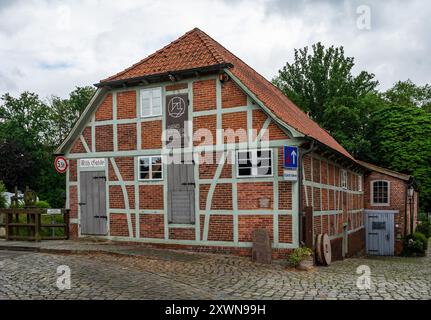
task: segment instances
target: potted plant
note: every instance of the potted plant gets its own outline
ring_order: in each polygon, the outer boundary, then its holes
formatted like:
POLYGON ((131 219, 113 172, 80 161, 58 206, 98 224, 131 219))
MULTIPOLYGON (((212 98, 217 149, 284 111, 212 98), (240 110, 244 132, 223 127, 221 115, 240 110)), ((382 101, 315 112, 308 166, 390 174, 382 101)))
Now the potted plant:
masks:
POLYGON ((288 256, 288 260, 287 261, 289 266, 292 267, 302 270, 308 271, 312 269, 313 269, 314 264, 314 260, 312 255, 313 251, 310 248, 306 247, 301 247, 294 249, 292 253, 288 256))

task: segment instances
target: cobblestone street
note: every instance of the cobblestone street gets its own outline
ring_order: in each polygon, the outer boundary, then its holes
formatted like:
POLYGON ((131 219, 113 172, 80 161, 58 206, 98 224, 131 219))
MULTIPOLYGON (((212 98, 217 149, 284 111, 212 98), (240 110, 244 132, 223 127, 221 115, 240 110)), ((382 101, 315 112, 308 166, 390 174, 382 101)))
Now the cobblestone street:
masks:
POLYGON ((319 267, 313 272, 303 272, 288 270, 281 264, 259 265, 251 263, 249 259, 223 255, 197 254, 164 250, 150 250, 148 255, 138 257, 109 255, 105 254, 67 255, 8 251, 0 250, 0 299, 240 299, 431 299, 431 258, 401 258, 395 257, 357 258, 333 263, 330 267, 319 267), (71 290, 62 290, 57 289, 57 268, 61 265, 69 266, 71 270, 71 290), (371 289, 359 290, 355 284, 360 275, 355 272, 359 265, 368 265, 371 271, 371 289))

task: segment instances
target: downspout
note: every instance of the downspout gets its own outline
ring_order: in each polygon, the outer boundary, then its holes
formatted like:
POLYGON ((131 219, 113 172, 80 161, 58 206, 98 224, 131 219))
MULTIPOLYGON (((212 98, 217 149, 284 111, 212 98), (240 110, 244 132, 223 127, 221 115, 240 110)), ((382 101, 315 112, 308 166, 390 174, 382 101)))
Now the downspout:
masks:
POLYGON ((315 140, 312 140, 311 144, 309 148, 303 151, 299 150, 300 158, 298 170, 298 181, 299 185, 298 186, 299 190, 298 195, 298 202, 299 200, 298 206, 299 210, 298 211, 298 227, 299 245, 304 245, 303 232, 303 225, 302 221, 303 211, 302 191, 303 177, 303 157, 308 154, 316 150, 317 149, 317 145, 315 144, 315 140))

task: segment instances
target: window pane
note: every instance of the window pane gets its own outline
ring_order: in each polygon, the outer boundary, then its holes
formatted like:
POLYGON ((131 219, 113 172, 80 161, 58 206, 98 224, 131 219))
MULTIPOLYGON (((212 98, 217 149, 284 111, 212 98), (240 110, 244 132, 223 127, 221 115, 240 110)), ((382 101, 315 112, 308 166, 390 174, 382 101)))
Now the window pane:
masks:
POLYGON ((150 179, 149 172, 141 172, 140 175, 140 179, 150 179))
POLYGON ((142 90, 141 92, 142 98, 149 99, 151 98, 151 91, 149 90, 142 90))
POLYGON ((160 98, 161 96, 161 89, 159 88, 155 88, 157 89, 153 89, 152 92, 152 97, 155 98, 160 98))
POLYGON ((259 176, 264 175, 272 175, 272 168, 270 167, 261 167, 257 169, 257 173, 259 176))
POLYGON ((252 172, 252 169, 250 168, 239 168, 239 176, 251 176, 252 172))
POLYGON ((250 152, 238 152, 238 159, 240 160, 244 160, 251 159, 251 155, 250 152))
POLYGON ((154 172, 158 171, 159 172, 163 171, 162 170, 162 164, 161 157, 152 157, 152 163, 153 179, 154 177, 154 172))
POLYGON ((257 157, 260 158, 270 158, 271 156, 271 152, 270 150, 266 150, 264 151, 258 150, 257 153, 257 157))
POLYGON ((147 116, 151 115, 150 99, 143 98, 142 101, 142 106, 141 108, 142 116, 147 116))
POLYGON ((271 160, 269 159, 264 159, 262 160, 258 160, 257 167, 270 167, 271 165, 271 160))
POLYGON ((152 179, 162 179, 162 172, 154 172, 153 170, 153 174, 152 179))

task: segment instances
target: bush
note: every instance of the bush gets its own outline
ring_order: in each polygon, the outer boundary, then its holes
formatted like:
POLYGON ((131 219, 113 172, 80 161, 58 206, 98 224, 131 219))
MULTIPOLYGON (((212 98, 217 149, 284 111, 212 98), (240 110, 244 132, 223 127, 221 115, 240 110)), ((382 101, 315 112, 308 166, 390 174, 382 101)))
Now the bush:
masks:
POLYGON ((427 221, 423 221, 418 224, 416 228, 416 232, 419 232, 423 234, 426 238, 430 238, 431 236, 431 222, 426 220, 427 221))
POLYGON ((50 204, 46 201, 39 201, 35 203, 35 206, 38 208, 51 208, 50 204))
POLYGON ((421 241, 423 244, 424 251, 426 251, 428 246, 428 240, 426 236, 423 233, 419 232, 414 232, 413 235, 413 239, 419 241, 421 241))
POLYGON ((404 239, 402 255, 407 256, 424 256, 427 249, 427 239, 424 234, 423 234, 419 232, 416 232, 411 235, 409 235, 404 239))
POLYGON ((304 247, 300 247, 295 249, 294 250, 289 256, 287 261, 289 266, 293 267, 297 267, 300 263, 302 261, 306 258, 312 255, 312 251, 310 248, 304 247))
POLYGON ((6 197, 5 192, 7 191, 5 186, 1 180, 0 183, 0 208, 6 208, 7 206, 6 197))

